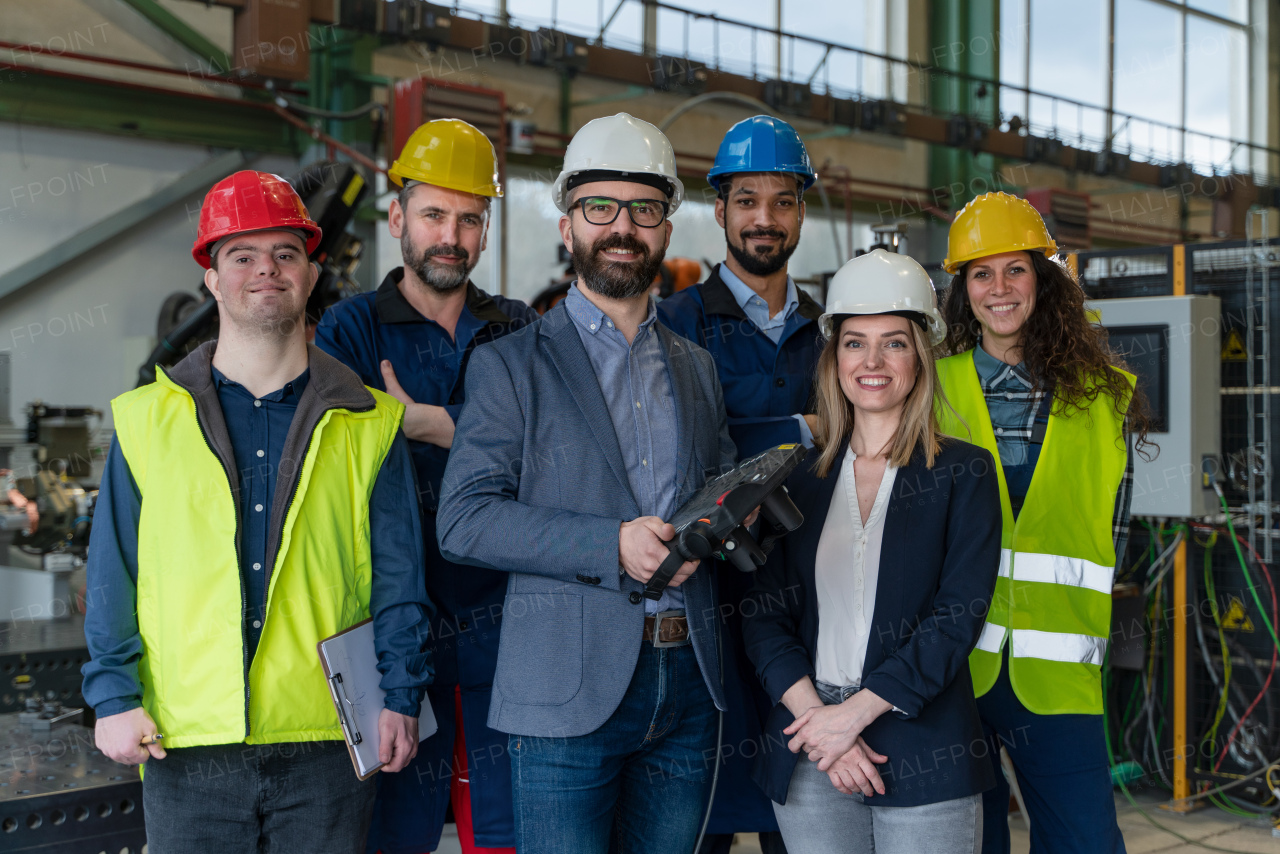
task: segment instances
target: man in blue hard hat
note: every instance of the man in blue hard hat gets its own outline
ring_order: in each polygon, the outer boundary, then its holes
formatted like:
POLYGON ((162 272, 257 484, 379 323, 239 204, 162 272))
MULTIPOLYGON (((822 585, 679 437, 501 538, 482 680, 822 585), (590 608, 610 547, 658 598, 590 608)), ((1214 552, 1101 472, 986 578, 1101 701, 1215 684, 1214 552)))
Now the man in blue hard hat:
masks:
MULTIPOLYGON (((730 433, 743 459, 788 441, 812 445, 812 376, 821 347, 817 321, 824 308, 795 285, 786 268, 798 244, 805 211, 803 194, 817 179, 800 136, 789 123, 761 114, 733 125, 724 138, 707 180, 717 192, 715 216, 725 231, 727 255, 704 282, 673 295, 658 305, 658 318, 672 329, 711 352, 723 389, 730 433)), ((721 567, 719 583, 725 618, 725 689, 729 705, 724 724, 725 756, 703 852, 727 852, 734 832, 759 832, 764 854, 785 851, 768 797, 750 780, 752 758, 768 747, 761 739, 761 726, 770 705, 743 651, 739 604, 750 585, 751 576, 721 567)))

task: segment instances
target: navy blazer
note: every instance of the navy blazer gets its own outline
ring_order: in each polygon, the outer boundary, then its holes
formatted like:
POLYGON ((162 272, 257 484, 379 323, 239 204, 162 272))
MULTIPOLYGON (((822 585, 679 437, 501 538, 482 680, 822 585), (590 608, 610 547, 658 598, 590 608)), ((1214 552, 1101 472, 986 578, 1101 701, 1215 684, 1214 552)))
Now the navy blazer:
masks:
MULTIPOLYGON (((890 760, 878 767, 887 792, 868 799, 875 806, 911 806, 939 802, 983 792, 995 783, 977 710, 968 664, 987 613, 999 566, 1002 522, 997 478, 992 457, 985 449, 957 440, 945 440, 932 469, 926 468, 921 451, 898 471, 886 513, 875 603, 861 684, 902 711, 885 713, 862 732, 867 744, 890 760)), ((743 605, 745 647, 773 704, 752 776, 774 802, 784 803, 798 756, 787 749, 790 738, 781 731, 795 719, 781 702, 782 694, 805 675, 814 678, 818 623, 815 575, 816 554, 845 450, 827 477, 818 479, 812 468, 820 453, 815 448, 788 481, 788 489, 807 522, 777 545, 743 605)))
MULTIPOLYGON (((475 350, 466 376, 467 396, 445 472, 436 527, 443 556, 455 562, 501 570, 509 574, 488 725, 503 732, 540 737, 571 737, 596 731, 618 707, 633 676, 642 641, 644 613, 643 585, 619 571, 618 548, 620 523, 641 516, 627 476, 616 431, 587 352, 563 303, 528 327, 475 350)), ((676 407, 679 507, 712 475, 732 467, 737 453, 729 436, 719 383, 710 354, 659 324, 655 326, 669 368, 676 407)), ((719 669, 717 621, 710 566, 704 565, 682 585, 693 648, 709 691, 718 708, 725 708, 719 669)))

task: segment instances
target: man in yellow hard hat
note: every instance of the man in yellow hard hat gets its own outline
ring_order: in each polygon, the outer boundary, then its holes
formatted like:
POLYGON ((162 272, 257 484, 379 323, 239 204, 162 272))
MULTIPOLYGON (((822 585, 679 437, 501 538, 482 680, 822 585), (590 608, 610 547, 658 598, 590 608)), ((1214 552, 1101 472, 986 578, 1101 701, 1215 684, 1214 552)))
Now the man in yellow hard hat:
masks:
POLYGON ((388 392, 406 406, 404 426, 415 465, 421 498, 427 590, 439 608, 430 636, 438 675, 429 695, 440 729, 422 744, 417 758, 404 775, 380 777, 369 850, 424 853, 437 847, 450 798, 463 841, 472 829, 478 851, 514 845, 507 737, 488 729, 489 689, 496 664, 506 574, 486 569, 453 565, 439 554, 435 521, 440 483, 453 440, 455 422, 463 404, 466 366, 475 347, 517 330, 538 317, 525 303, 484 292, 468 278, 485 248, 493 198, 502 196, 494 147, 480 130, 456 118, 427 121, 411 134, 388 176, 401 189, 389 209, 389 234, 400 241, 404 266, 391 270, 375 293, 357 295, 330 308, 318 326, 315 344, 355 370, 367 385, 388 392))

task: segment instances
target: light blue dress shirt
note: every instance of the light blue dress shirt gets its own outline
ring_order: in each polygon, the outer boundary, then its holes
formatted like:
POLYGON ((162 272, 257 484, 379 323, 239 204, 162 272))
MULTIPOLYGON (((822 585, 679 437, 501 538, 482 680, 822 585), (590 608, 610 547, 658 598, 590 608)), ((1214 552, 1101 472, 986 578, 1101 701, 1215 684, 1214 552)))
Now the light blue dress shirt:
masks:
MULTIPOLYGON (((676 458, 678 444, 674 395, 669 371, 656 328, 657 316, 653 306, 630 344, 608 316, 583 295, 574 284, 565 299, 566 310, 574 322, 593 367, 611 417, 627 471, 629 484, 642 514, 668 519, 675 513, 678 490, 676 458)), ((678 588, 668 588, 657 602, 645 599, 646 614, 684 608, 683 595, 678 588)))

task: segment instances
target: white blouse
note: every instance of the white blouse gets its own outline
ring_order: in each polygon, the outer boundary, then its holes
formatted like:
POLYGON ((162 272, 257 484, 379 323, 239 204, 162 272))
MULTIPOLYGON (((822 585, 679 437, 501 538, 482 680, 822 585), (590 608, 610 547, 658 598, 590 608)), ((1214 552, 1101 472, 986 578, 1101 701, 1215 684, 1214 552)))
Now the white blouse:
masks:
POLYGON ((854 469, 855 454, 850 448, 845 455, 817 548, 815 574, 819 621, 815 667, 817 680, 839 687, 860 686, 874 611, 886 507, 896 476, 897 468, 887 463, 873 506, 864 526, 860 515, 854 469))

